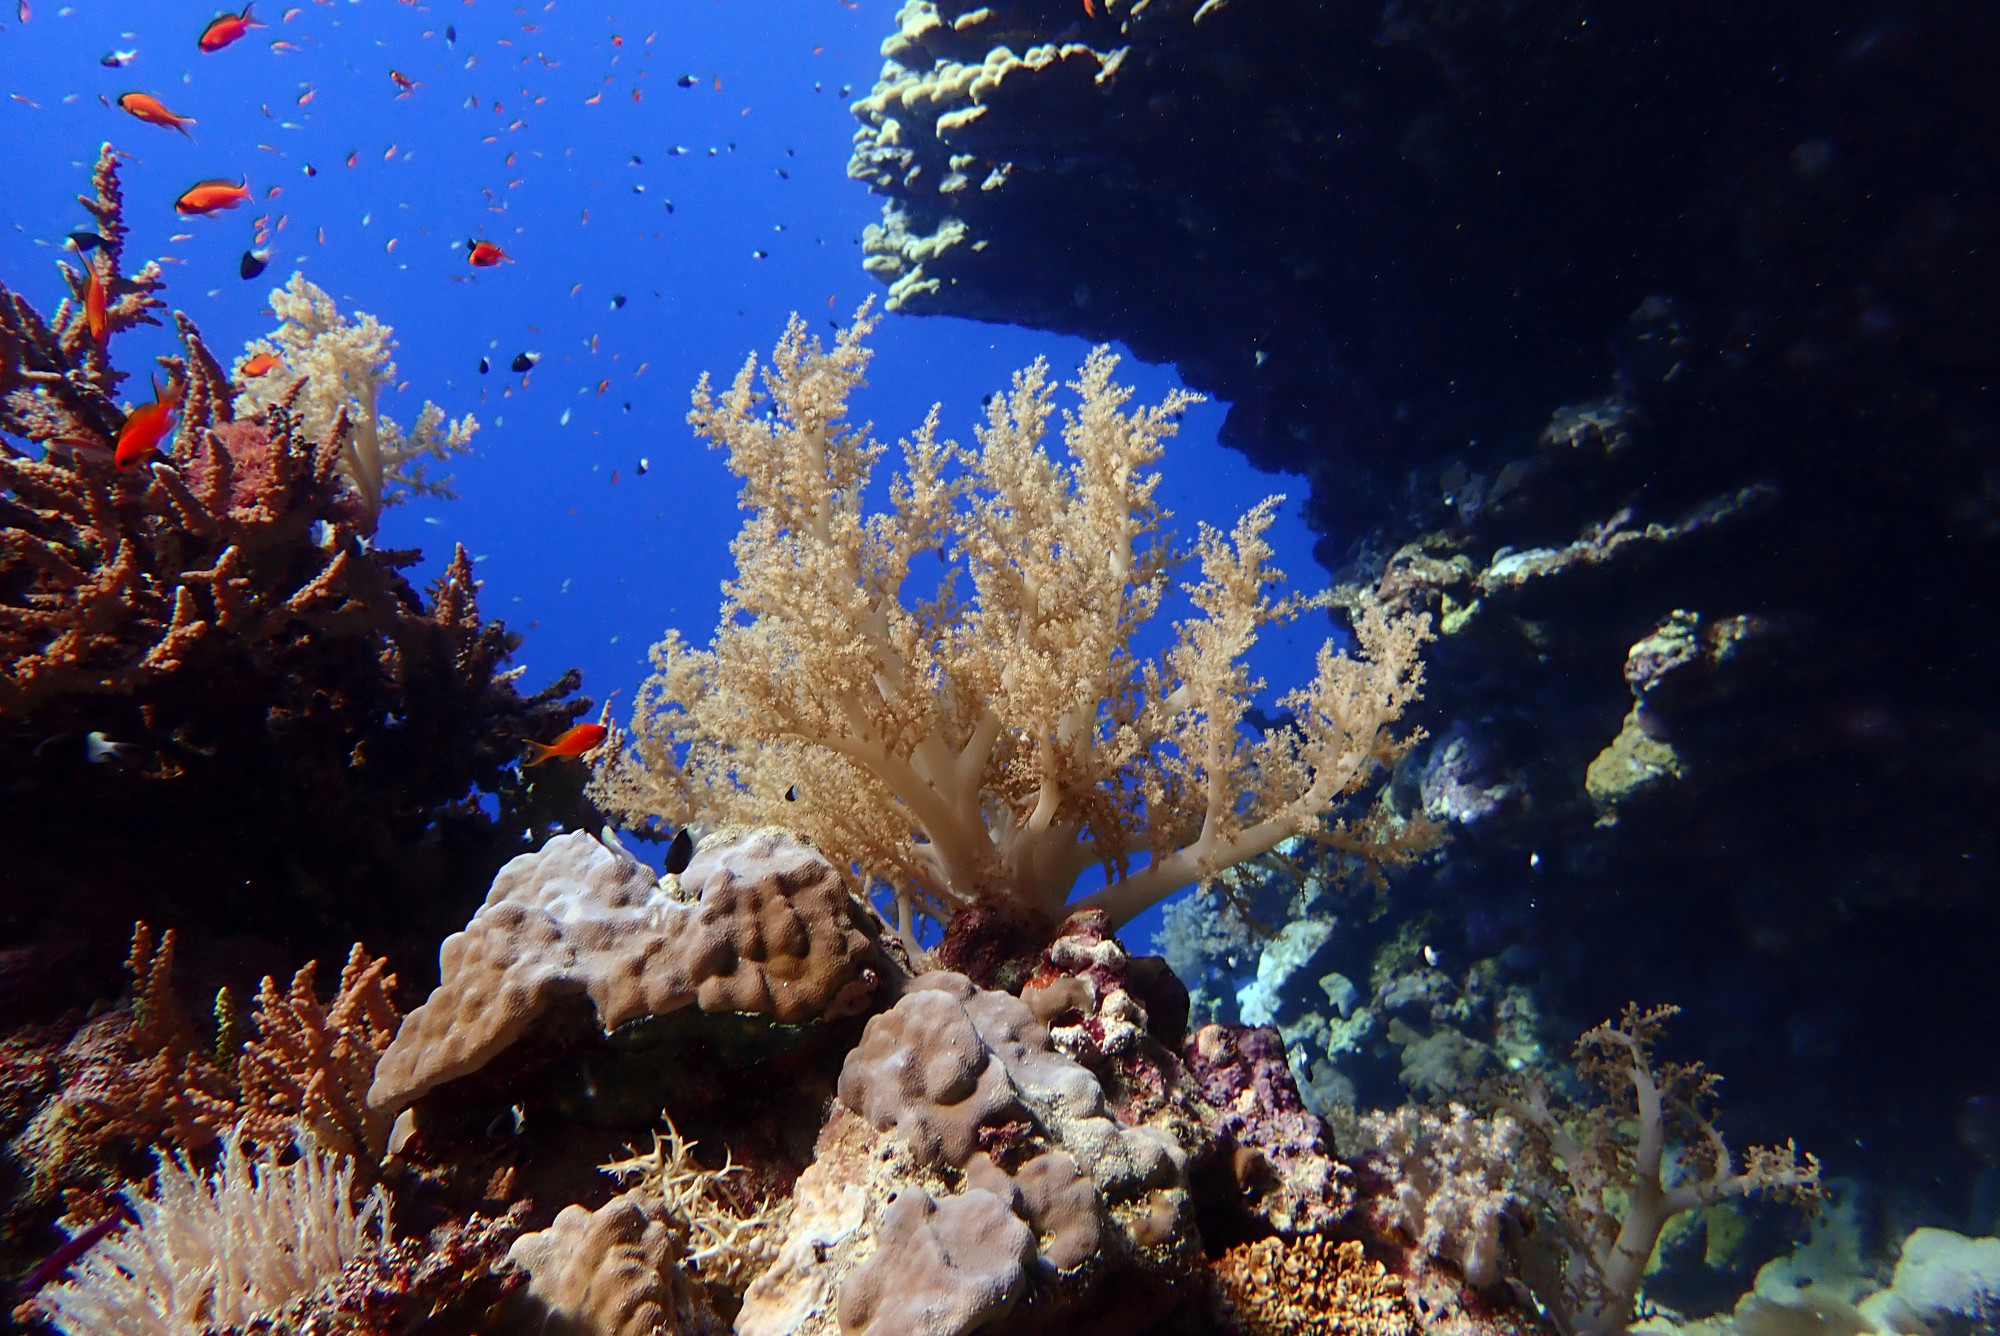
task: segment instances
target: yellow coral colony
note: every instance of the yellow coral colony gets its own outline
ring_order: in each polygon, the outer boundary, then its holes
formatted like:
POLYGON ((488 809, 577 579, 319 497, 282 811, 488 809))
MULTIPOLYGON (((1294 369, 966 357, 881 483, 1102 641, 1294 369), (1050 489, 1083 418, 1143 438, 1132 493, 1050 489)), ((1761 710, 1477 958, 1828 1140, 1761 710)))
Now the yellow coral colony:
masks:
POLYGON ((1153 537, 1165 515, 1154 502, 1162 444, 1195 396, 1175 390, 1160 406, 1123 412, 1131 392, 1111 379, 1118 359, 1101 347, 1086 360, 1059 429, 1071 460, 1058 464, 1042 446, 1055 414, 1046 365, 1038 360, 991 402, 974 451, 939 439, 936 408, 903 448, 886 512, 867 513, 863 494, 883 447, 844 415, 870 357, 862 342, 877 320, 866 306, 826 352, 795 316, 761 375, 754 356, 718 398, 704 375, 689 422, 728 457, 749 515, 731 549, 738 565, 711 648, 696 651, 671 630, 658 646, 628 734, 602 753, 591 796, 626 822, 789 825, 937 921, 975 904, 1060 916, 1080 873, 1102 864, 1109 884, 1083 901, 1122 923, 1162 897, 1301 834, 1341 834, 1327 814, 1411 744, 1388 730, 1419 692, 1427 617, 1392 618, 1365 604, 1352 614, 1360 658, 1321 648, 1315 680, 1280 701, 1298 722, 1253 738, 1243 720, 1258 681, 1243 660, 1260 629, 1325 605, 1324 598, 1268 596, 1280 578, 1263 537, 1281 497, 1259 504, 1227 536, 1203 526, 1196 549, 1203 578, 1186 587, 1200 615, 1178 624, 1176 643, 1156 662, 1135 656, 1133 636, 1158 609, 1176 554, 1153 537), (942 563, 944 573, 930 599, 905 603, 905 585, 942 563))

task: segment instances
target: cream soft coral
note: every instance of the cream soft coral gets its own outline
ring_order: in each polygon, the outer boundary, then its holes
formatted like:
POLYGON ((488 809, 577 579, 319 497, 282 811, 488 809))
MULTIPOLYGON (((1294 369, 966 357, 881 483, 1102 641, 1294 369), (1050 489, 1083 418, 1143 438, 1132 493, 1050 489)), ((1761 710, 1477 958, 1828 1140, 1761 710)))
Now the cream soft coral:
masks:
POLYGON ((1059 418, 1066 464, 1043 448, 1057 417, 1045 364, 1038 361, 991 401, 974 450, 939 439, 936 409, 908 441, 884 511, 869 512, 864 495, 884 447, 846 416, 869 359, 862 341, 876 322, 866 307, 826 352, 795 317, 763 372, 753 357, 719 397, 703 378, 689 420, 740 476, 746 520, 732 548, 738 565, 711 648, 695 651, 674 631, 659 645, 629 733, 602 754, 591 796, 625 820, 789 825, 940 922, 967 905, 1001 905, 1056 917, 1085 869, 1105 866, 1109 885, 1087 900, 1120 923, 1164 896, 1302 833, 1340 835, 1327 815, 1409 745, 1389 730, 1419 690, 1427 620, 1354 609, 1359 658, 1322 648, 1315 680, 1281 700, 1297 722, 1254 736, 1244 725, 1250 698, 1261 686, 1243 657, 1262 628, 1323 605, 1323 598, 1269 596, 1280 579, 1264 537, 1279 498, 1257 505, 1227 536, 1204 527, 1195 548, 1203 578, 1186 588, 1197 611, 1157 661, 1136 654, 1133 637, 1159 609, 1176 553, 1158 540, 1157 461, 1192 395, 1175 390, 1159 406, 1130 411, 1109 350, 1093 351, 1071 386, 1081 402, 1059 418), (905 602, 905 586, 942 567, 931 598, 905 602))

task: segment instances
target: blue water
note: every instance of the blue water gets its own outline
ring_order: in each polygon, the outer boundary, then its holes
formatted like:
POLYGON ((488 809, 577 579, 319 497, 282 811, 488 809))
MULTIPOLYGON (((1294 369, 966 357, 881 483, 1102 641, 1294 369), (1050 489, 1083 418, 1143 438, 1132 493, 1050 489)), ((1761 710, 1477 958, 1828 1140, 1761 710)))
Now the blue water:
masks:
MULTIPOLYGON (((726 382, 750 351, 766 352, 794 310, 826 334, 880 287, 860 269, 860 235, 880 206, 845 170, 854 120, 847 106, 873 83, 894 0, 686 0, 616 9, 570 2, 413 5, 380 0, 255 7, 263 26, 215 54, 196 46, 215 9, 206 3, 33 3, 27 22, 0 17, 0 141, 7 149, 0 279, 49 311, 66 291, 54 268, 64 236, 90 222, 73 201, 103 140, 126 151, 127 270, 168 254, 166 301, 192 315, 223 362, 272 325, 265 294, 296 269, 335 296, 345 314, 364 309, 396 329, 401 392, 382 408, 407 427, 425 398, 481 422, 474 455, 453 462, 457 500, 422 500, 384 513, 380 542, 425 550, 427 579, 462 541, 480 563, 482 610, 524 633, 525 690, 578 665, 587 693, 625 719, 651 645, 670 624, 704 644, 713 626, 737 521, 733 478, 684 423, 690 388, 703 370, 726 382), (180 218, 171 204, 191 183, 246 177, 258 203, 212 217, 180 218), (196 122, 191 140, 116 109, 124 92, 144 91, 196 122), (270 269, 250 282, 237 273, 260 216, 273 226, 270 269), (498 242, 515 262, 485 271, 469 267, 464 243, 473 235, 498 242), (523 350, 542 355, 526 378, 506 369, 523 350), (136 49, 125 68, 102 67, 102 55, 136 49), (403 96, 391 69, 420 85, 403 96)), ((892 442, 941 402, 946 431, 969 443, 982 398, 1039 354, 1065 375, 1087 351, 1082 341, 969 321, 890 316, 876 334, 871 384, 855 408, 892 442)), ((1223 527, 1272 490, 1293 497, 1268 537, 1296 589, 1324 587, 1299 510, 1304 482, 1258 474, 1214 441, 1223 405, 1192 410, 1165 460, 1160 497, 1184 542, 1202 521, 1223 527)), ((1306 680, 1327 624, 1317 619, 1271 636, 1253 661, 1277 693, 1306 680)), ((164 328, 119 336, 112 353, 138 395, 151 357, 175 348, 164 328)), ((1149 401, 1176 383, 1173 371, 1126 361, 1122 374, 1149 401)))

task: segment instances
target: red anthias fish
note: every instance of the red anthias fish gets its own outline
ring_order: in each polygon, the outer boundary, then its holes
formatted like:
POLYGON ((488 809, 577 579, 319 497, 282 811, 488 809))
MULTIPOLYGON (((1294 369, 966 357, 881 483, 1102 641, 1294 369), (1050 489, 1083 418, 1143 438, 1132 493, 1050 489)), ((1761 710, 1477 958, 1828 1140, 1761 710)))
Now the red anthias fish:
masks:
POLYGON ((117 99, 118 106, 140 120, 164 128, 176 129, 191 139, 186 127, 196 123, 195 119, 175 114, 158 99, 142 92, 128 92, 117 99))
POLYGON ((87 283, 84 295, 84 308, 88 326, 93 338, 101 347, 105 344, 108 334, 107 294, 103 280, 96 265, 89 263, 87 283))
POLYGON ((128 416, 118 435, 114 453, 115 466, 121 470, 128 469, 154 452, 161 441, 173 430, 181 395, 179 383, 172 383, 164 397, 157 394, 154 401, 135 408, 128 416))
POLYGON ((608 734, 608 728, 602 724, 588 723, 573 726, 548 745, 530 741, 526 744, 534 753, 533 758, 525 763, 527 768, 551 760, 579 757, 601 744, 608 734))
POLYGON ((182 194, 175 202, 176 211, 187 215, 215 213, 251 201, 253 197, 246 184, 239 184, 225 180, 211 180, 199 183, 182 194))
POLYGON ((511 262, 511 258, 497 245, 489 241, 477 240, 471 244, 468 255, 469 263, 475 267, 492 267, 504 262, 511 262))
POLYGON ((203 52, 212 53, 220 50, 243 37, 249 28, 265 26, 251 18, 251 4, 247 3, 241 14, 222 14, 211 20, 202 32, 198 40, 198 45, 203 52))
POLYGON ((246 377, 261 377, 279 368, 282 364, 279 358, 269 352, 261 352, 246 360, 240 368, 240 374, 246 377))

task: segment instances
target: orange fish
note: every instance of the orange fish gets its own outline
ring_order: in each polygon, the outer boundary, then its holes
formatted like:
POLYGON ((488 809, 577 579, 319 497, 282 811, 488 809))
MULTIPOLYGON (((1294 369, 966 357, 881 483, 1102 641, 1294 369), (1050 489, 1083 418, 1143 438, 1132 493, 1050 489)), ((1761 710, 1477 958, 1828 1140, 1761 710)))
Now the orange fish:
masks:
POLYGON ((389 73, 391 78, 400 89, 407 93, 422 85, 412 80, 395 69, 391 69, 389 73))
POLYGON ((594 723, 573 725, 552 743, 544 745, 531 740, 526 743, 535 756, 524 764, 528 768, 550 760, 579 757, 602 743, 609 732, 605 725, 594 723))
POLYGON ((250 28, 265 26, 251 18, 251 3, 246 3, 244 10, 239 14, 222 14, 211 20, 202 32, 198 40, 199 48, 207 54, 218 51, 242 38, 250 28))
POLYGON ((473 267, 493 267, 503 262, 512 262, 512 258, 497 245, 489 241, 475 240, 470 247, 468 261, 473 267))
POLYGON ((196 123, 195 119, 176 115, 155 97, 141 92, 129 92, 118 97, 118 106, 142 121, 164 128, 178 129, 191 139, 186 127, 196 123))
POLYGON ((246 377, 261 377, 280 367, 282 363, 274 354, 263 352, 254 355, 245 362, 238 371, 240 375, 246 377))
POLYGON ((251 201, 253 197, 247 186, 247 181, 241 185, 225 180, 210 180, 199 183, 182 194, 176 201, 175 207, 183 215, 210 214, 235 207, 240 204, 251 201))
POLYGON ((108 333, 107 295, 104 283, 95 264, 90 264, 84 298, 84 307, 87 323, 93 338, 101 347, 105 344, 108 333))
POLYGON ((128 469, 154 452, 163 438, 174 429, 176 413, 180 402, 180 389, 178 383, 173 383, 163 398, 157 392, 154 401, 135 408, 127 417, 118 435, 114 453, 115 464, 120 470, 128 469))
POLYGON ((1093 0, 1083 0, 1083 6, 1086 16, 1092 18, 1096 17, 1093 5, 1093 0))

